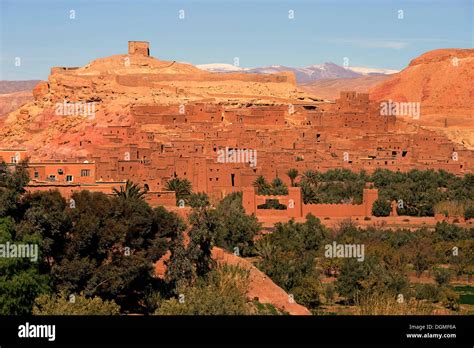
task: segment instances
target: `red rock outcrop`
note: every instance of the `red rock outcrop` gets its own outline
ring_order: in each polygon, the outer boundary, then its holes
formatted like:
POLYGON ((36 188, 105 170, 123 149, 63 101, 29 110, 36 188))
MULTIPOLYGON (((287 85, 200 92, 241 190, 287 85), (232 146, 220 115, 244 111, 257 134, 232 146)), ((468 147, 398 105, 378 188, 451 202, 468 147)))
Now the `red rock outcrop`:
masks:
POLYGON ((391 100, 401 102, 421 102, 419 119, 411 123, 416 123, 446 136, 452 141, 462 144, 468 148, 474 149, 474 49, 440 49, 428 52, 411 61, 408 67, 398 73, 393 75, 386 81, 374 87, 370 91, 371 100, 391 100))
POLYGON ((20 91, 16 92, 4 94, 0 94, 0 118, 13 111, 16 110, 25 104, 33 100, 33 97, 31 91, 20 91))
POLYGON ((49 86, 48 82, 44 81, 42 81, 38 83, 33 90, 33 96, 35 99, 36 100, 41 100, 41 99, 46 97, 46 96, 49 92, 49 86))
POLYGON ((474 97, 474 49, 440 49, 438 50, 430 51, 411 61, 407 68, 396 74, 392 75, 389 79, 374 87, 370 91, 371 100, 385 100, 390 99, 397 101, 421 102, 422 116, 436 114, 455 115, 472 113, 474 97))

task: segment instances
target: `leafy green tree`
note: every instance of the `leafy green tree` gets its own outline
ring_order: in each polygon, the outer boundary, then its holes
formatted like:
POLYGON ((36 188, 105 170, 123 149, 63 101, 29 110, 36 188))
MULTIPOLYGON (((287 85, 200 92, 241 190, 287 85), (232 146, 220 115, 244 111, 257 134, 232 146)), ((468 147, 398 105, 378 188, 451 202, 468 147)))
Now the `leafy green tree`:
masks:
POLYGON ((316 309, 320 305, 321 301, 321 295, 323 291, 322 285, 317 277, 308 276, 303 278, 298 284, 298 285, 291 290, 291 292, 294 296, 296 302, 310 309, 316 309))
POLYGON ((27 170, 28 164, 28 160, 23 160, 14 166, 13 170, 10 170, 9 166, 4 162, 0 162, 0 217, 10 216, 15 217, 17 214, 17 208, 21 195, 25 192, 25 188, 29 181, 29 175, 27 170))
POLYGON ((245 211, 242 205, 242 193, 232 193, 224 198, 218 205, 216 209, 216 213, 220 222, 218 226, 216 237, 216 244, 234 253, 237 247, 240 255, 247 256, 253 253, 254 239, 262 227, 255 216, 248 216, 245 211))
POLYGON ((424 271, 428 270, 432 266, 434 262, 432 255, 433 252, 430 247, 429 243, 418 243, 416 249, 414 257, 412 259, 412 263, 417 277, 420 277, 424 271))
POLYGON ((193 212, 189 215, 189 220, 191 227, 188 234, 190 241, 188 248, 192 260, 198 277, 202 277, 210 271, 214 265, 214 261, 211 256, 211 252, 214 245, 216 236, 219 228, 220 228, 220 222, 215 210, 207 209, 197 210, 193 208, 193 212))
POLYGON ((58 296, 54 295, 42 295, 36 298, 33 310, 34 315, 120 315, 120 307, 112 300, 109 301, 103 300, 99 297, 88 298, 81 294, 71 296, 67 297, 64 293, 58 296))
POLYGON ((296 223, 292 220, 286 224, 281 223, 275 224, 275 231, 271 234, 266 235, 257 241, 256 249, 262 258, 258 265, 259 269, 265 273, 278 285, 290 293, 303 282, 304 278, 309 277, 319 278, 316 269, 316 257, 319 249, 328 236, 328 232, 318 219, 311 215, 308 215, 305 223, 296 223))
POLYGON ((473 206, 469 206, 469 207, 465 209, 464 216, 465 220, 474 219, 474 204, 473 206))
POLYGON ((193 208, 202 208, 209 207, 210 205, 209 198, 207 194, 205 193, 193 193, 189 195, 188 204, 193 208))
POLYGON ((66 211, 66 201, 57 190, 41 191, 30 193, 24 195, 19 208, 21 219, 17 224, 16 229, 17 235, 21 238, 38 235, 41 241, 41 248, 44 258, 40 264, 40 269, 48 272, 54 263, 60 261, 63 255, 66 244, 67 234, 70 230, 72 226, 72 222, 66 211))
POLYGON ((353 303, 358 296, 367 296, 375 292, 390 294, 394 296, 400 294, 407 294, 408 286, 408 280, 405 273, 393 264, 393 259, 385 253, 381 255, 373 254, 365 257, 364 262, 360 262, 355 259, 344 259, 341 269, 336 282, 336 288, 340 295, 344 296, 349 303, 353 303))
POLYGON ((150 290, 159 288, 159 282, 154 276, 153 263, 162 257, 168 249, 170 241, 185 227, 178 215, 168 212, 162 207, 151 209, 147 203, 140 199, 123 199, 119 197, 108 197, 104 194, 81 191, 73 195, 76 207, 67 209, 72 221, 72 227, 67 237, 64 255, 53 267, 52 272, 55 289, 69 293, 84 293, 87 297, 98 296, 105 300, 115 300, 124 312, 145 313, 149 310, 143 303, 150 290))
POLYGON ((171 290, 175 295, 180 291, 193 283, 196 278, 196 274, 191 253, 184 244, 184 240, 181 232, 178 237, 174 239, 170 247, 170 256, 169 260, 165 261, 166 267, 167 265, 165 276, 166 281, 170 284, 171 290))
POLYGON ((373 203, 372 210, 373 215, 378 217, 383 216, 389 216, 391 211, 391 206, 389 202, 385 200, 381 199, 378 199, 373 203))
MULTIPOLYGON (((25 315, 30 314, 33 306, 34 300, 38 295, 49 292, 49 276, 40 274, 38 265, 36 261, 29 258, 8 258, 2 257, 0 260, 0 315, 25 315)), ((0 218, 0 243, 5 245, 8 241, 11 244, 22 244, 41 245, 40 235, 30 236, 26 236, 20 239, 14 237, 14 228, 12 219, 8 218, 0 218)), ((41 251, 39 248, 37 258, 41 261, 41 251)))
POLYGON ((436 283, 440 286, 445 286, 449 284, 451 280, 451 273, 448 269, 442 268, 440 268, 435 270, 435 279, 436 283))
POLYGON ((154 314, 161 315, 241 315, 252 314, 255 310, 246 297, 249 272, 234 266, 224 265, 215 268, 205 277, 199 279, 195 285, 185 288, 178 298, 173 298, 163 301, 154 314))

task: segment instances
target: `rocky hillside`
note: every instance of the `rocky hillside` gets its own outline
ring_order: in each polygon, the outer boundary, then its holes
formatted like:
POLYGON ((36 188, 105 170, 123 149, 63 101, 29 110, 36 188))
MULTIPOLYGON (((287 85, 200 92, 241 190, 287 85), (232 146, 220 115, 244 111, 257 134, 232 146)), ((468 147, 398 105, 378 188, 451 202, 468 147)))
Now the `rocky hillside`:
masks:
POLYGON ((24 104, 33 100, 32 89, 41 81, 37 80, 27 80, 23 81, 0 81, 0 123, 3 116, 17 109, 24 104))
POLYGON ((370 89, 384 81, 388 80, 391 75, 375 75, 371 76, 364 76, 352 78, 341 78, 320 80, 310 83, 301 85, 300 88, 314 95, 315 97, 334 100, 339 97, 341 91, 355 91, 359 93, 367 93, 370 89))
POLYGON ((474 49, 440 49, 428 52, 411 61, 407 68, 398 73, 393 75, 383 82, 370 90, 371 98, 375 100, 389 100, 404 102, 421 102, 420 118, 415 122, 425 127, 445 134, 452 140, 462 144, 469 148, 474 149, 474 49))
POLYGON ((5 81, 0 81, 0 94, 4 94, 17 92, 22 91, 30 91, 41 81, 37 80, 33 80, 15 81, 11 81, 3 80, 5 81))
POLYGON ((407 68, 398 73, 393 75, 388 79, 370 90, 371 98, 376 100, 389 99, 396 101, 421 102, 422 114, 429 115, 437 114, 452 115, 472 112, 474 96, 474 49, 440 49, 428 52, 411 61, 407 68))

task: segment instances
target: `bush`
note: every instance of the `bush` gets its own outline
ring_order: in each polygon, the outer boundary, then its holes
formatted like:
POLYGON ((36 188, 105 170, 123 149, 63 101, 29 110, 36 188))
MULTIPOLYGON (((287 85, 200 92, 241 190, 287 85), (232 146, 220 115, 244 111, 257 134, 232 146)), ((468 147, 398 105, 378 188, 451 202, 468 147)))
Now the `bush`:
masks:
POLYGON ((35 301, 35 305, 33 309, 33 314, 36 315, 116 315, 120 314, 120 308, 113 300, 107 301, 102 300, 100 297, 87 298, 81 294, 73 297, 67 298, 65 294, 60 295, 62 296, 51 295, 53 296, 43 295, 39 296, 35 301))
POLYGON ((324 289, 325 290, 325 294, 326 303, 330 304, 334 301, 336 294, 335 288, 334 288, 333 284, 327 284, 324 289))
POLYGON ((446 308, 450 309, 454 311, 458 311, 460 310, 460 306, 459 302, 460 296, 457 292, 451 289, 446 289, 445 294, 446 299, 444 304, 446 308))
POLYGON ((435 285, 431 284, 419 284, 415 285, 415 295, 416 299, 429 300, 427 301, 434 302, 438 302, 442 300, 443 298, 443 292, 441 288, 435 285))
POLYGON ((249 272, 234 266, 224 265, 218 267, 210 272, 206 278, 199 278, 195 286, 184 288, 178 298, 173 298, 163 301, 155 312, 156 315, 242 315, 251 314, 255 310, 252 305, 247 301, 246 294, 248 283, 249 272))
POLYGON ((438 284, 440 286, 448 285, 451 279, 451 272, 447 269, 441 268, 436 270, 435 271, 435 280, 438 284))
POLYGON ((473 219, 474 217, 474 206, 469 206, 471 207, 466 208, 464 213, 464 217, 466 220, 473 219))
POLYGON ((320 304, 320 294, 322 293, 322 289, 321 285, 319 281, 316 277, 304 277, 297 286, 292 289, 291 292, 294 296, 296 302, 310 309, 316 309, 320 304))
POLYGON ((374 216, 380 217, 389 216, 391 211, 391 206, 389 202, 385 200, 379 199, 374 202, 372 209, 372 212, 374 216))

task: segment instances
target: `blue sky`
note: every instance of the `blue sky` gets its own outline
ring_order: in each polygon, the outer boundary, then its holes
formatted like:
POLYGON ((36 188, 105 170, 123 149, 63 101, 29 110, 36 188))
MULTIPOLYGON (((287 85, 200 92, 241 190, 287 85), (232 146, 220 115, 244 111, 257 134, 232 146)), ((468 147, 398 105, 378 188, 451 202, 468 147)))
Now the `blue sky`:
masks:
POLYGON ((127 40, 150 40, 151 55, 160 59, 182 61, 194 64, 217 63, 233 63, 234 57, 239 57, 241 67, 280 65, 300 67, 331 61, 342 66, 345 57, 349 58, 349 65, 398 69, 404 68, 410 60, 427 51, 439 48, 473 48, 473 0, 410 0, 406 1, 368 0, 186 0, 0 0, 1 20, 1 59, 0 80, 46 79, 52 66, 81 66, 98 57, 127 53, 127 40), (15 66, 15 57, 21 57, 21 66, 15 66), (184 10, 185 19, 179 19, 179 10, 184 10), (75 19, 70 19, 70 10, 75 10, 75 19), (290 10, 294 10, 294 19, 288 19, 290 10), (398 19, 398 10, 403 10, 403 19, 398 19))

